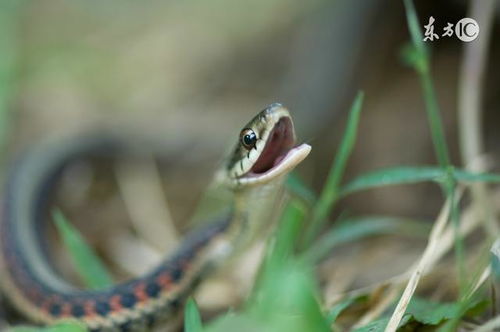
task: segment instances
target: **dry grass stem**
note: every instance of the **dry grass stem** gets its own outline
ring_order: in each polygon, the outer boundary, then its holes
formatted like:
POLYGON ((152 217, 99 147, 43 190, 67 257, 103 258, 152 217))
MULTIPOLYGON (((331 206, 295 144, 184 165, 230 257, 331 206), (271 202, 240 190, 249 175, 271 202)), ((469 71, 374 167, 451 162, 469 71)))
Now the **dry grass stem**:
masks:
POLYGON ((148 272, 161 261, 164 255, 143 240, 126 231, 123 231, 110 238, 106 248, 111 255, 113 262, 119 267, 130 275, 136 277, 144 274, 148 272))
MULTIPOLYGON (((490 0, 470 2, 471 6, 468 17, 474 17, 481 27, 481 33, 478 39, 473 43, 465 43, 459 79, 458 107, 460 143, 463 164, 468 170, 480 172, 484 170, 476 160, 480 158, 484 152, 481 121, 482 121, 482 102, 483 78, 486 66, 492 25, 495 11, 495 0, 490 0)), ((491 204, 489 204, 487 186, 483 183, 475 183, 472 187, 472 194, 478 216, 483 220, 486 230, 493 236, 499 233, 498 223, 493 214, 491 204)))
POLYGON ((117 165, 116 170, 117 181, 128 211, 135 229, 143 239, 162 253, 169 252, 178 246, 179 240, 179 236, 165 198, 165 194, 161 185, 162 181, 152 157, 143 161, 134 163, 121 163, 117 165))
POLYGON ((427 269, 430 263, 434 261, 433 257, 438 246, 445 229, 446 224, 449 218, 451 202, 448 200, 443 207, 430 233, 428 244, 416 268, 412 274, 397 306, 386 328, 386 332, 396 331, 416 288, 422 275, 427 269))
POLYGON ((500 328, 500 316, 497 316, 492 319, 488 321, 484 324, 473 330, 472 332, 489 332, 494 331, 499 328, 500 328))
POLYGON ((492 271, 491 270, 491 266, 488 265, 483 271, 469 294, 469 296, 473 295, 486 281, 490 276, 492 271))
POLYGON ((360 327, 366 325, 372 321, 376 319, 382 314, 398 295, 400 291, 399 285, 391 285, 389 290, 381 300, 367 312, 362 316, 354 326, 355 327, 360 327))

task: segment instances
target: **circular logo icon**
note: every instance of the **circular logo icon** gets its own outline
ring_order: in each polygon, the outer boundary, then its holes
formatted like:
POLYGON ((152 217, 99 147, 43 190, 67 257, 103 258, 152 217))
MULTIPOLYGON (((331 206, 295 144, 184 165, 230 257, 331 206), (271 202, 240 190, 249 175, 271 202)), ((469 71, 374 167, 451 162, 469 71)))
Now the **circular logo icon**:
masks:
POLYGON ((479 34, 480 29, 478 23, 474 19, 470 18, 461 18, 463 19, 459 20, 455 26, 455 33, 458 38, 462 41, 466 42, 470 42, 476 39, 479 34))

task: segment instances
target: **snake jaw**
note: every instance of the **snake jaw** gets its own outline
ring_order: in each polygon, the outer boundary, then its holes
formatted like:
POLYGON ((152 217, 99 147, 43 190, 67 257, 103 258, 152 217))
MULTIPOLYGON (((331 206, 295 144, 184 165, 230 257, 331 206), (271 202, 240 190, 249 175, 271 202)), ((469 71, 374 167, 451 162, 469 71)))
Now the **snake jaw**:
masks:
POLYGON ((255 147, 250 150, 244 150, 241 145, 237 146, 232 160, 232 165, 229 169, 233 179, 233 182, 237 187, 258 185, 266 183, 283 176, 290 171, 306 158, 312 148, 306 144, 295 146, 295 133, 293 123, 288 110, 279 104, 270 105, 247 124, 246 128, 252 129, 257 135, 259 139, 255 147))
POLYGON ((257 174, 265 173, 280 162, 284 157, 288 151, 292 149, 295 141, 293 130, 293 126, 290 118, 284 117, 279 120, 269 134, 266 143, 259 156, 251 168, 250 173, 257 174))
POLYGON ((286 151, 285 154, 280 155, 276 158, 272 167, 261 173, 256 173, 252 171, 249 172, 239 179, 240 183, 252 185, 267 183, 288 173, 307 157, 311 150, 311 146, 307 144, 301 144, 286 151))

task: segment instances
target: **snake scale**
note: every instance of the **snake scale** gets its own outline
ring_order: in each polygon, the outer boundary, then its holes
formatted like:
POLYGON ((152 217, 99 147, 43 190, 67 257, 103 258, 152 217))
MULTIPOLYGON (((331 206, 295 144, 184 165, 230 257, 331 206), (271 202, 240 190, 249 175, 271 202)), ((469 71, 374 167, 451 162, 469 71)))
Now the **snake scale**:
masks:
POLYGON ((83 323, 91 331, 143 331, 166 321, 177 313, 183 302, 206 273, 239 247, 249 235, 267 221, 263 216, 258 214, 256 204, 273 202, 284 176, 308 155, 310 148, 308 144, 295 145, 295 131, 289 111, 275 102, 260 112, 241 130, 235 147, 223 166, 216 172, 215 180, 234 192, 234 204, 230 216, 196 230, 188 235, 173 255, 166 258, 155 268, 145 275, 99 290, 81 289, 64 280, 54 268, 46 249, 44 234, 50 193, 65 167, 74 160, 86 155, 100 153, 127 153, 126 143, 116 140, 104 141, 95 137, 90 139, 39 145, 28 151, 16 162, 7 175, 3 196, 0 226, 0 283, 3 292, 17 310, 33 321, 42 324, 49 324, 66 319, 75 319, 83 323))

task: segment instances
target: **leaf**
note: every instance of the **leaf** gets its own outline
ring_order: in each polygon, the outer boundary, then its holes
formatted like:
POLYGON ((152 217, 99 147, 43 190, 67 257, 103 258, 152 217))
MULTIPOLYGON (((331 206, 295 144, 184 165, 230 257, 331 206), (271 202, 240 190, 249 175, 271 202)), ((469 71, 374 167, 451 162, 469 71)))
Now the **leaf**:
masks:
POLYGON ((500 239, 497 239, 493 245, 491 249, 491 262, 492 274, 497 281, 500 281, 500 239))
MULTIPOLYGON (((385 317, 372 322, 362 327, 361 327, 351 331, 354 332, 383 332, 385 329, 388 323, 390 318, 389 317, 385 317)), ((411 316, 406 314, 405 314, 402 319, 399 325, 399 327, 401 327, 405 325, 411 320, 411 316)))
POLYGON ((459 181, 470 182, 485 182, 496 183, 500 182, 500 175, 496 174, 486 173, 474 173, 458 169, 454 169, 453 172, 454 177, 459 181))
MULTIPOLYGON (((408 167, 402 167, 386 168, 366 173, 356 178, 343 187, 341 193, 343 196, 357 191, 369 189, 382 186, 408 184, 417 183, 427 181, 434 181, 440 183, 444 182, 449 174, 443 169, 438 167, 418 166, 410 166, 408 167)), ((500 182, 500 175, 488 173, 474 173, 454 168, 450 168, 450 172, 455 180, 465 182, 488 182, 495 183, 500 182)))
POLYGON ((339 185, 345 170, 348 159, 353 149, 357 134, 357 130, 364 97, 364 93, 359 91, 350 109, 346 128, 337 153, 331 167, 325 184, 312 212, 312 219, 305 236, 306 248, 316 236, 325 222, 329 213, 339 196, 339 185))
POLYGON ((400 55, 402 60, 405 64, 414 68, 417 68, 418 71, 420 71, 424 68, 426 59, 422 57, 422 53, 417 50, 413 44, 409 43, 407 43, 401 48, 400 55))
POLYGON ((334 323, 338 317, 343 311, 356 302, 357 302, 362 298, 366 299, 368 297, 364 296, 353 296, 355 297, 351 297, 347 298, 340 302, 331 309, 330 310, 327 316, 327 319, 330 324, 334 323))
POLYGON ((407 184, 416 183, 427 181, 439 181, 444 180, 446 173, 440 167, 397 167, 393 168, 386 168, 366 173, 356 178, 343 187, 341 193, 343 196, 358 191, 382 186, 407 184))
POLYGON ((440 303, 416 297, 413 297, 408 306, 406 313, 411 315, 415 320, 426 325, 437 325, 447 320, 461 316, 469 311, 478 309, 482 310, 484 305, 484 301, 470 301, 467 303, 454 302, 446 303, 440 303))
POLYGON ((289 191, 296 195, 310 204, 313 204, 316 200, 316 196, 314 192, 305 184, 299 176, 292 172, 287 178, 285 184, 289 191))
POLYGON ((196 303, 193 298, 189 298, 186 304, 185 312, 184 317, 184 332, 198 332, 203 331, 202 323, 198 309, 196 303))
POLYGON ((274 259, 283 260, 290 257, 294 250, 294 246, 296 243, 302 229, 303 222, 306 212, 305 208, 301 202, 297 200, 291 200, 288 204, 281 217, 278 230, 277 229, 276 239, 271 255, 274 259))
POLYGON ((457 314, 458 306, 456 303, 441 303, 433 302, 416 297, 411 299, 406 312, 414 317, 418 321, 424 324, 429 325, 436 325, 440 323, 445 320, 452 318, 457 314))
POLYGON ((258 296, 254 297, 248 311, 254 318, 269 327, 269 331, 330 331, 328 322, 323 315, 320 305, 317 300, 317 289, 311 266, 303 263, 295 259, 289 259, 277 268, 271 268, 272 273, 265 273, 259 285, 258 296))
POLYGON ((406 9, 407 20, 410 33, 412 40, 412 44, 413 48, 411 52, 415 53, 408 60, 415 60, 411 63, 417 71, 421 73, 428 71, 428 53, 427 49, 424 44, 421 30, 417 15, 412 0, 404 0, 405 5, 406 9))
POLYGON ((57 209, 52 212, 54 222, 67 250, 69 251, 73 263, 79 275, 85 283, 87 287, 94 289, 104 288, 112 285, 113 281, 110 275, 93 250, 88 246, 79 232, 69 223, 60 210, 57 209))
POLYGON ((337 225, 312 245, 304 254, 304 258, 313 262, 320 260, 332 250, 335 246, 354 241, 370 236, 385 234, 404 233, 406 234, 417 235, 421 234, 425 236, 427 232, 427 228, 420 223, 393 217, 377 216, 370 216, 366 217, 359 217, 346 220, 337 225))

